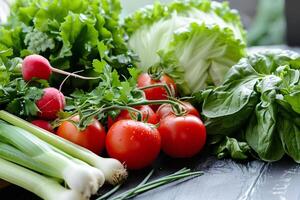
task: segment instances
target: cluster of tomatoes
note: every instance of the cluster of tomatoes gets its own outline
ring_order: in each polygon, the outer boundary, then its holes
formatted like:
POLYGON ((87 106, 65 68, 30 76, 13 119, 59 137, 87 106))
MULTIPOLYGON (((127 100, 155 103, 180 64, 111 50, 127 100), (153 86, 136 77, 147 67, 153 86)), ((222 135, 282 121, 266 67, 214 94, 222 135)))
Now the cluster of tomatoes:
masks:
MULTIPOLYGON (((119 160, 125 164, 128 169, 140 169, 149 165, 157 158, 161 150, 166 154, 172 157, 179 158, 191 157, 201 151, 205 144, 206 138, 206 129, 200 118, 198 111, 188 102, 178 103, 179 107, 183 112, 178 114, 174 110, 173 106, 169 104, 163 104, 158 107, 157 105, 142 105, 134 107, 136 110, 140 111, 142 120, 138 121, 134 119, 137 113, 133 113, 127 110, 122 110, 116 118, 108 118, 108 130, 107 135, 104 127, 96 119, 84 130, 80 130, 72 123, 68 121, 63 122, 58 128, 57 133, 59 136, 78 144, 98 154, 105 148, 109 156, 119 160)), ((173 80, 164 74, 159 80, 154 80, 146 73, 139 75, 138 82, 138 87, 141 88, 159 83, 166 84, 176 92, 176 86, 173 80)), ((160 100, 167 99, 167 91, 162 87, 152 87, 144 90, 145 96, 147 100, 160 100)), ((72 120, 79 121, 78 116, 72 120)))

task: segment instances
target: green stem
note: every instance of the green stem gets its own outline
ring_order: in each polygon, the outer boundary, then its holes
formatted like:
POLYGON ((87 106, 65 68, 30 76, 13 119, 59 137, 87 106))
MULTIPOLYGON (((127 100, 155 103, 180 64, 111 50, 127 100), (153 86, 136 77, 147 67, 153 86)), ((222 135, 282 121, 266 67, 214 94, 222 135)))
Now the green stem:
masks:
POLYGON ((127 104, 127 106, 132 106, 149 105, 155 105, 166 104, 170 104, 175 108, 176 112, 177 113, 181 113, 180 104, 178 102, 171 100, 142 100, 144 101, 140 101, 132 103, 127 104))
POLYGON ((141 193, 152 189, 157 187, 161 185, 163 185, 171 181, 172 183, 174 180, 178 180, 186 177, 193 176, 201 175, 204 174, 200 172, 196 173, 192 173, 194 172, 191 173, 183 174, 169 177, 165 179, 162 181, 160 181, 154 182, 150 184, 146 184, 141 187, 134 192, 137 193, 141 193))
POLYGON ((154 173, 154 169, 152 169, 149 173, 144 179, 138 186, 141 186, 147 183, 150 178, 153 174, 154 173))
POLYGON ((111 196, 113 194, 120 188, 122 184, 118 184, 120 185, 117 185, 112 189, 108 192, 103 195, 96 200, 104 200, 111 196))
POLYGON ((114 197, 110 200, 118 200, 129 199, 134 197, 142 193, 158 187, 175 181, 184 178, 194 176, 198 176, 203 174, 203 172, 189 172, 192 170, 184 168, 172 174, 161 178, 157 180, 152 181, 148 183, 146 183, 149 179, 153 172, 151 171, 147 176, 139 185, 132 189, 120 194, 115 197, 114 197))
POLYGON ((82 117, 82 119, 80 121, 79 126, 80 128, 84 128, 83 126, 83 122, 89 118, 97 115, 101 113, 107 112, 113 110, 118 110, 116 109, 123 110, 127 110, 132 111, 136 113, 137 113, 137 120, 140 121, 142 120, 142 115, 141 111, 138 110, 132 107, 126 106, 114 105, 112 106, 106 107, 104 108, 102 107, 91 113, 82 117))
MULTIPOLYGON (((134 193, 136 188, 139 187, 140 187, 147 183, 147 182, 150 178, 154 172, 154 169, 152 169, 149 173, 137 187, 129 190, 127 191, 126 192, 128 197, 130 198, 131 195, 136 196, 134 193)), ((120 197, 121 199, 122 195, 123 194, 119 195, 115 198, 119 197, 118 198, 120 197)))

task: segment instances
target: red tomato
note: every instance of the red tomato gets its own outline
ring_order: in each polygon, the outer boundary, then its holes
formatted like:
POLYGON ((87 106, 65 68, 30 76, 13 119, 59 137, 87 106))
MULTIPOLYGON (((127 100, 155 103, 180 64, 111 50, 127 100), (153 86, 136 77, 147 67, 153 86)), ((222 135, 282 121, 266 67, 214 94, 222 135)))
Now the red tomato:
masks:
POLYGON ((148 124, 142 122, 131 120, 120 120, 113 124, 111 128, 109 129, 106 140, 106 148, 109 156, 118 160, 125 163, 128 169, 140 169, 145 167, 151 164, 157 157, 160 151, 161 146, 161 142, 160 135, 157 129, 148 125, 148 124))
MULTIPOLYGON (((147 105, 144 105, 135 107, 135 108, 142 112, 142 119, 143 121, 147 119, 147 123, 156 124, 159 122, 159 121, 155 113, 151 108, 151 107, 147 105)), ((108 127, 109 129, 112 125, 114 123, 120 120, 127 119, 132 119, 131 114, 135 117, 136 115, 137 114, 133 112, 131 113, 127 111, 129 110, 122 110, 120 113, 114 120, 110 117, 108 117, 108 127)))
MULTIPOLYGON (((169 76, 165 75, 161 76, 160 80, 156 80, 152 79, 150 75, 147 73, 142 73, 138 78, 138 79, 137 83, 138 87, 142 87, 151 86, 149 85, 164 83, 168 85, 169 87, 174 89, 174 90, 176 94, 176 85, 175 83, 169 76)), ((152 88, 146 89, 144 90, 146 98, 146 99, 151 100, 160 100, 167 99, 167 93, 164 87, 154 87, 156 88, 152 88)), ((160 105, 151 105, 151 107, 155 112, 159 106, 160 105)))
MULTIPOLYGON (((174 113, 174 112, 171 105, 169 104, 164 104, 160 106, 156 112, 157 117, 160 119, 162 119, 168 116, 169 115, 174 113)), ((188 114, 193 115, 199 118, 200 118, 200 115, 196 108, 192 106, 189 102, 181 102, 185 105, 183 107, 185 110, 187 115, 188 114)))
POLYGON ((53 127, 51 125, 48 121, 42 120, 35 120, 31 121, 31 123, 41 128, 50 132, 54 133, 53 127))
MULTIPOLYGON (((81 131, 71 122, 66 121, 61 124, 58 128, 57 133, 57 135, 83 147, 84 147, 97 154, 100 154, 103 149, 104 149, 105 143, 105 139, 106 135, 104 127, 95 119, 94 119, 92 123, 90 125, 89 124, 85 130, 81 131)), ((77 121, 79 121, 79 117, 77 116, 72 119, 72 120, 77 121)))
POLYGON ((197 117, 192 115, 188 115, 176 117, 174 114, 162 119, 158 128, 161 136, 162 144, 162 150, 168 155, 172 157, 181 158, 191 157, 198 153, 204 147, 206 140, 206 129, 204 125, 201 120, 197 117))

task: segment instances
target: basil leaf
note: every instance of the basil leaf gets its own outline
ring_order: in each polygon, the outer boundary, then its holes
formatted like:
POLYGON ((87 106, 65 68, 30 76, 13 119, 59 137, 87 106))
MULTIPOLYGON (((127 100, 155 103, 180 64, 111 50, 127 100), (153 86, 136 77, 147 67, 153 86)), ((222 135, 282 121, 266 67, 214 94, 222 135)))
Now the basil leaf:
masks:
POLYGON ((297 91, 293 93, 286 95, 284 98, 291 106, 293 110, 299 114, 300 114, 300 90, 298 91, 297 91))
POLYGON ((294 159, 295 162, 300 163, 300 127, 295 124, 291 121, 285 118, 282 118, 282 119, 278 121, 277 129, 280 135, 281 141, 282 142, 285 153, 287 154, 294 159))
POLYGON ((228 84, 224 86, 220 87, 213 91, 209 93, 204 101, 202 109, 203 111, 203 115, 208 119, 205 123, 207 130, 208 134, 218 134, 229 135, 235 131, 242 126, 244 122, 248 119, 254 108, 257 103, 257 94, 254 90, 255 84, 257 83, 257 79, 247 79, 249 80, 244 80, 238 83, 228 84))
POLYGON ((235 138, 225 137, 224 140, 213 149, 213 153, 219 158, 223 158, 229 156, 234 159, 236 159, 243 160, 248 158, 250 154, 251 149, 249 145, 245 142, 240 142, 236 139, 235 138))

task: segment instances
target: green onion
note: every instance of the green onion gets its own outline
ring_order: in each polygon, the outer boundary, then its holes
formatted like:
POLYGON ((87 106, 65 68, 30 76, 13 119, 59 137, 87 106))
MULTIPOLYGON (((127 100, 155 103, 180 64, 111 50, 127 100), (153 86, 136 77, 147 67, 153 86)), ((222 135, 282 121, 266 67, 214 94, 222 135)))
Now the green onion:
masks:
POLYGON ((50 167, 41 163, 38 163, 33 159, 29 156, 25 154, 13 146, 0 142, 0 158, 10 161, 23 166, 30 169, 36 169, 34 170, 40 173, 45 174, 46 174, 49 176, 54 177, 59 178, 57 177, 56 177, 56 173, 53 172, 50 167))
MULTIPOLYGON (((18 157, 21 153, 17 154, 15 150, 11 152, 15 152, 14 157, 15 160, 13 162, 17 163, 26 167, 30 167, 30 169, 41 172, 48 176, 52 176, 56 178, 63 179, 66 183, 72 190, 77 191, 87 198, 96 193, 99 188, 103 185, 104 181, 104 176, 100 170, 90 170, 90 168, 75 162, 61 154, 57 152, 49 145, 35 136, 24 130, 18 127, 10 125, 0 121, 0 142, 11 145, 31 158, 32 163, 38 163, 42 166, 46 166, 46 170, 42 170, 34 165, 28 165, 28 162, 21 162, 25 160, 23 156, 18 157), (51 172, 47 174, 48 171, 52 171, 51 172)), ((9 149, 6 145, 6 150, 10 150, 9 149)), ((6 158, 12 161, 12 159, 6 158)))
POLYGON ((5 111, 1 110, 0 113, 0 118, 14 125, 26 130, 39 138, 44 141, 63 151, 71 156, 83 161, 96 168, 100 169, 103 173, 107 182, 114 185, 119 184, 127 178, 127 172, 123 165, 118 160, 110 158, 103 158, 95 154, 90 151, 62 138, 36 126, 35 126, 28 122, 24 120, 5 111))
POLYGON ((86 199, 77 192, 76 191, 67 189, 63 187, 56 181, 41 175, 30 170, 8 161, 0 158, 0 177, 5 180, 9 182, 19 186, 35 194, 43 199, 48 200, 84 200, 86 199))

